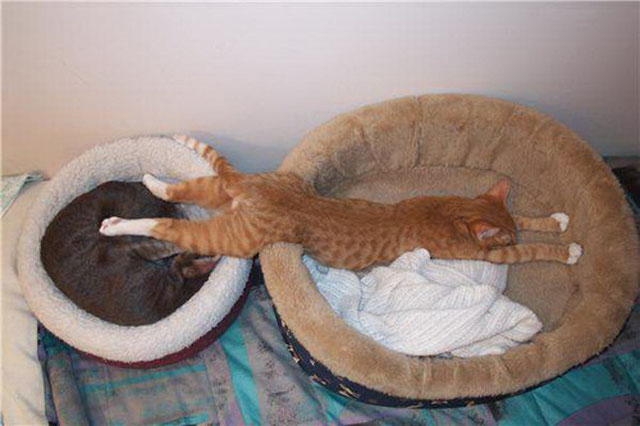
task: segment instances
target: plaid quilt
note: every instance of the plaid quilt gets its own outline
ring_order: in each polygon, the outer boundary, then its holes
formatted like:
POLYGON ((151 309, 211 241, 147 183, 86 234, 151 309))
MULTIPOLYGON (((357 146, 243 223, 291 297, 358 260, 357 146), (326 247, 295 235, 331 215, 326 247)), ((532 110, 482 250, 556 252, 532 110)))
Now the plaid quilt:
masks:
POLYGON ((218 340, 194 357, 169 366, 146 370, 125 369, 108 366, 84 357, 42 327, 39 331, 39 354, 45 383, 48 420, 54 424, 140 425, 145 424, 182 425, 217 424, 224 425, 298 425, 353 424, 367 422, 374 424, 412 424, 529 425, 640 424, 640 304, 636 304, 626 325, 612 346, 597 357, 553 380, 525 393, 488 404, 452 409, 406 409, 379 407, 354 401, 328 391, 308 378, 291 358, 278 329, 270 300, 262 281, 258 279, 251 290, 248 301, 240 316, 218 340))

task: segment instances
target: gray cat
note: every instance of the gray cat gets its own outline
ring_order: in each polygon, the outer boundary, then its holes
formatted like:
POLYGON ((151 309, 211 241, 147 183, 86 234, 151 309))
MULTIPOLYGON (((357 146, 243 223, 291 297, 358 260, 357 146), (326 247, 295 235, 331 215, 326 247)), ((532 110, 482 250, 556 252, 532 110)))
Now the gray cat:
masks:
POLYGON ((98 232, 103 219, 113 216, 132 218, 155 217, 182 218, 181 212, 174 205, 156 198, 140 183, 110 181, 76 198, 58 213, 49 225, 41 242, 41 258, 44 268, 58 288, 82 309, 104 320, 121 325, 140 325, 153 323, 169 315, 195 294, 206 280, 209 272, 215 267, 216 259, 185 252, 171 244, 146 237, 124 236, 113 238, 104 236, 98 232))

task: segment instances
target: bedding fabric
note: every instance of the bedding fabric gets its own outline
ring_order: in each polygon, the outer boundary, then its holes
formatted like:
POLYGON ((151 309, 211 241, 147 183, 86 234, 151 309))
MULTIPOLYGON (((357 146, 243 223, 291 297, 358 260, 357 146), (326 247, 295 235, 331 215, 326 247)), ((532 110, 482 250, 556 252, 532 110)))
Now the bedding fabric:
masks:
POLYGON ((542 324, 531 310, 503 296, 507 281, 508 266, 481 261, 432 259, 428 251, 421 248, 403 254, 390 265, 375 267, 360 279, 354 271, 330 268, 320 264, 308 256, 303 256, 303 261, 316 285, 333 310, 352 327, 390 349, 411 355, 430 355, 449 354, 460 357, 468 357, 503 353, 509 348, 529 340, 542 328, 542 324))
POLYGON ((37 172, 32 172, 30 173, 25 173, 20 175, 8 176, 3 176, 0 185, 0 218, 8 210, 18 196, 23 187, 30 182, 36 182, 42 180, 43 176, 37 172))
POLYGON ((640 305, 637 301, 625 326, 613 345, 593 359, 557 378, 528 391, 491 403, 469 407, 419 410, 382 407, 364 404, 328 391, 306 376, 288 353, 280 335, 271 303, 258 268, 252 274, 253 285, 247 305, 237 320, 220 339, 196 356, 173 365, 150 370, 134 370, 111 367, 83 357, 43 328, 39 330, 38 353, 46 386, 47 416, 51 422, 63 424, 149 424, 166 423, 175 425, 196 424, 351 424, 369 421, 379 424, 490 424, 519 425, 555 424, 568 425, 597 424, 639 424, 640 413, 640 305))
POLYGON ((39 363, 36 355, 37 347, 36 337, 37 321, 24 299, 16 268, 16 248, 23 222, 32 203, 46 187, 47 183, 40 182, 27 184, 2 218, 2 330, 2 421, 8 425, 35 425, 46 424, 44 409, 44 394, 39 363))
POLYGON ((476 424, 480 425, 595 424, 631 424, 640 420, 638 392, 640 385, 640 341, 635 337, 640 331, 640 306, 636 305, 628 324, 612 347, 585 365, 531 391, 488 404, 450 409, 431 409, 389 408, 365 404, 333 393, 314 382, 298 367, 283 344, 269 297, 260 277, 256 276, 246 307, 234 324, 221 338, 195 357, 167 367, 145 370, 132 370, 110 367, 85 358, 44 329, 40 330, 40 356, 48 390, 47 414, 50 421, 62 424, 224 424, 228 425, 249 424, 299 425, 348 424, 375 421, 385 424, 476 424))

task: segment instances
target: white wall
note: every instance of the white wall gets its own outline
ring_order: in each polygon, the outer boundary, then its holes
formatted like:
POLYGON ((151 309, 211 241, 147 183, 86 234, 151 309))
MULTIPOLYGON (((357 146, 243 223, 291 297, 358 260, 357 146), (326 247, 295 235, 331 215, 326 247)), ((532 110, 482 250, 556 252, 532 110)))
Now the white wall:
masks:
POLYGON ((312 5, 200 5, 4 3, 3 8, 3 174, 38 169, 52 173, 69 159, 96 143, 134 134, 200 130, 216 137, 215 145, 244 171, 272 170, 307 131, 337 114, 362 105, 404 95, 437 92, 466 92, 496 96, 534 106, 571 126, 603 154, 640 154, 638 101, 639 4, 589 3, 312 5))

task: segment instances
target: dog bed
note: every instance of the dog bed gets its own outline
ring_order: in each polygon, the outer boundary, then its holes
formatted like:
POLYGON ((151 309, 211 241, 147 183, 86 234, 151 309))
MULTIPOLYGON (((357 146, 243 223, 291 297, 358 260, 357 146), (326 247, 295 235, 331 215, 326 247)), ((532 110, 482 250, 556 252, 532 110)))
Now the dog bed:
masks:
POLYGON ((467 95, 427 95, 389 101, 342 115, 313 130, 284 160, 279 170, 295 172, 313 184, 320 194, 392 202, 423 194, 476 196, 504 176, 512 181, 510 204, 512 213, 540 216, 559 211, 567 212, 571 220, 567 232, 560 235, 522 233, 527 241, 579 242, 585 252, 574 267, 549 261, 510 266, 506 296, 534 311, 543 324, 543 330, 531 342, 512 348, 503 354, 467 358, 413 357, 389 350, 353 330, 333 312, 315 286, 301 260, 302 247, 277 243, 261 251, 260 258, 266 281, 285 339, 295 359, 315 380, 340 394, 370 403, 393 406, 441 406, 480 402, 527 389, 561 374, 597 354, 613 341, 626 319, 637 293, 639 279, 638 240, 630 210, 616 179, 598 155, 571 130, 536 110, 501 100, 467 95))
MULTIPOLYGON (((91 149, 65 166, 48 184, 34 205, 25 221, 18 248, 18 272, 25 297, 31 309, 42 324, 61 339, 86 354, 118 365, 132 367, 149 367, 167 364, 191 355, 203 348, 221 334, 239 312, 247 295, 246 284, 250 270, 251 260, 223 257, 200 290, 179 309, 156 323, 142 326, 120 326, 102 320, 79 308, 57 288, 46 273, 40 261, 40 241, 49 223, 58 212, 74 198, 109 180, 139 181, 144 173, 184 180, 214 173, 209 165, 194 152, 166 137, 140 137, 121 140, 91 149)), ((182 206, 190 218, 203 218, 209 213, 195 206, 182 206)))

